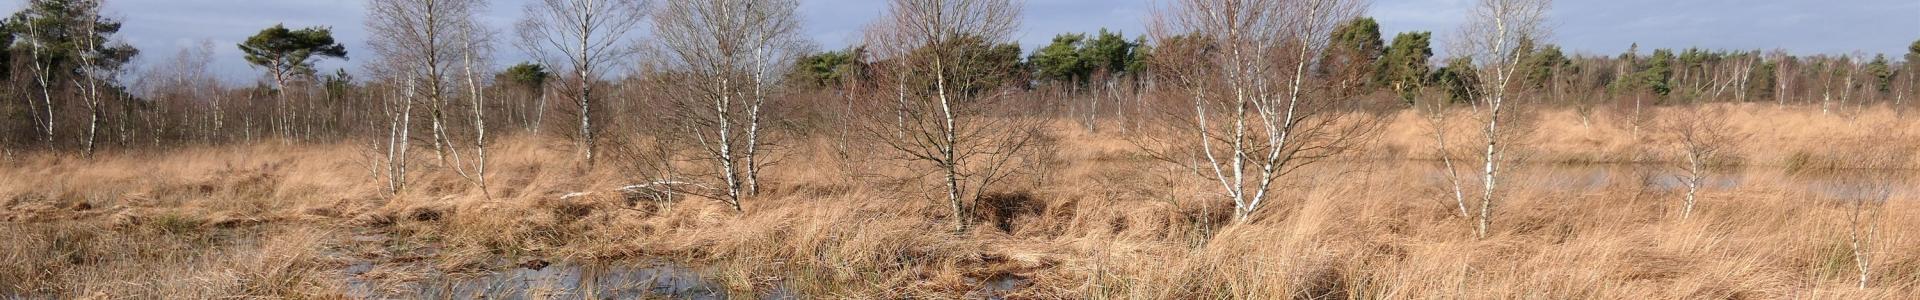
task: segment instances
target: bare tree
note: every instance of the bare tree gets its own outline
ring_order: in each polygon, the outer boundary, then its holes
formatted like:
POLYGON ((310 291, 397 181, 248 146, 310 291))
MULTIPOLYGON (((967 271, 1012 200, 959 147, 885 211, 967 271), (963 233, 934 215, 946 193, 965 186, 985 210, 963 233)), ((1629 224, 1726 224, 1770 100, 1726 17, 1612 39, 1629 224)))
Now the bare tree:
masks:
POLYGON ((1910 181, 1912 177, 1904 172, 1887 170, 1898 170, 1912 164, 1914 147, 1894 145, 1875 145, 1857 156, 1854 162, 1860 168, 1838 174, 1838 185, 1829 188, 1826 196, 1839 203, 1845 218, 1847 244, 1855 267, 1858 288, 1865 289, 1871 285, 1876 263, 1880 258, 1878 249, 1885 214, 1895 186, 1910 181))
POLYGON ((1792 80, 1795 78, 1793 71, 1796 70, 1795 62, 1790 60, 1791 56, 1783 49, 1775 49, 1765 54, 1768 58, 1775 66, 1774 74, 1776 87, 1774 91, 1775 100, 1777 105, 1785 106, 1792 80))
POLYGON ((1846 61, 1848 59, 1843 57, 1839 59, 1828 58, 1821 62, 1822 66, 1816 68, 1819 72, 1818 77, 1821 81, 1821 110, 1822 114, 1831 114, 1832 106, 1834 81, 1841 68, 1846 68, 1849 72, 1847 80, 1851 80, 1850 75, 1850 67, 1851 63, 1846 61), (1840 66, 1844 64, 1848 66, 1840 66))
POLYGON ((1868 287, 1871 280, 1874 260, 1877 256, 1873 249, 1878 236, 1885 203, 1891 198, 1891 188, 1885 183, 1869 184, 1865 191, 1868 195, 1864 198, 1847 200, 1848 233, 1849 245, 1857 271, 1858 288, 1864 289, 1868 287))
MULTIPOLYGON (((401 83, 406 104, 397 110, 400 123, 409 123, 415 97, 425 98, 432 145, 442 165, 450 166, 461 175, 484 187, 483 176, 469 174, 458 143, 449 132, 449 112, 453 102, 448 100, 457 94, 454 69, 464 64, 471 68, 481 43, 474 40, 487 34, 475 22, 478 12, 486 7, 483 0, 369 0, 368 26, 376 36, 370 43, 373 49, 384 61, 395 64, 388 74, 401 83)), ((467 76, 475 106, 476 119, 472 121, 476 126, 484 126, 477 82, 471 82, 475 77, 469 68, 467 76)), ((484 127, 479 127, 475 148, 484 157, 484 127)), ((394 138, 403 139, 399 144, 404 145, 408 136, 402 134, 394 138)), ((481 158, 478 168, 484 171, 484 158, 481 158)), ((410 128, 399 128, 403 134, 410 128)), ((404 153, 404 147, 398 147, 397 151, 404 153)))
POLYGON ((1426 110, 1426 118, 1434 140, 1433 151, 1439 160, 1447 187, 1450 193, 1459 217, 1466 219, 1472 218, 1465 192, 1466 179, 1460 175, 1458 160, 1453 147, 1449 145, 1449 135, 1450 131, 1449 120, 1449 106, 1443 101, 1429 101, 1420 108, 1426 110))
POLYGON ((1901 64, 1899 73, 1897 77, 1904 78, 1904 88, 1896 92, 1895 104, 1896 112, 1904 111, 1906 106, 1905 103, 1907 96, 1920 96, 1920 84, 1920 51, 1915 51, 1905 56, 1905 60, 1901 64))
POLYGON ((405 190, 408 176, 412 135, 412 119, 417 102, 415 96, 414 80, 404 75, 405 71, 394 70, 396 64, 375 64, 374 73, 386 73, 384 77, 389 78, 384 92, 377 91, 375 97, 382 99, 379 111, 383 118, 386 134, 381 141, 373 143, 374 149, 381 153, 381 171, 387 182, 388 192, 397 194, 405 190))
POLYGON ((1849 104, 1859 104, 1859 110, 1866 110, 1866 100, 1860 100, 1860 102, 1853 102, 1853 90, 1859 90, 1859 88, 1866 88, 1865 81, 1855 81, 1855 75, 1859 75, 1859 73, 1866 73, 1866 52, 1860 52, 1856 49, 1854 53, 1849 55, 1845 66, 1845 79, 1841 79, 1841 90, 1839 90, 1839 106, 1849 106, 1849 104))
POLYGON ((878 61, 873 66, 872 107, 886 109, 865 114, 872 119, 860 123, 867 134, 908 161, 927 164, 942 183, 957 231, 969 228, 972 204, 992 187, 1010 175, 1019 155, 1035 144, 1040 128, 1033 118, 1001 104, 1009 71, 982 60, 993 46, 1005 42, 1017 26, 1021 5, 1014 0, 891 0, 887 14, 871 25, 865 44, 878 61))
MULTIPOLYGON (((217 136, 224 132, 224 97, 218 92, 225 88, 210 68, 214 60, 214 49, 211 41, 202 41, 198 46, 182 49, 168 60, 160 62, 157 66, 143 71, 136 87, 143 97, 155 102, 157 107, 177 107, 182 109, 172 113, 178 116, 167 116, 164 112, 148 119, 169 117, 178 118, 181 137, 198 138, 201 143, 213 144, 217 136)), ((150 124, 148 130, 158 131, 163 129, 150 124)))
POLYGON ((1693 106, 1678 109, 1683 110, 1675 116, 1664 121, 1663 127, 1675 138, 1675 147, 1682 159, 1682 174, 1676 177, 1687 189, 1682 202, 1682 219, 1690 218, 1697 202, 1697 196, 1710 172, 1710 164, 1721 157, 1728 148, 1742 136, 1732 130, 1725 122, 1724 112, 1710 107, 1693 106))
POLYGON ((1312 72, 1316 58, 1322 57, 1335 26, 1360 15, 1367 5, 1366 1, 1334 0, 1280 1, 1263 0, 1181 0, 1157 17, 1150 33, 1163 44, 1153 59, 1161 79, 1176 90, 1174 97, 1191 99, 1190 112, 1174 113, 1163 139, 1142 141, 1156 156, 1175 163, 1194 163, 1181 157, 1201 157, 1191 169, 1220 186, 1219 192, 1235 203, 1235 222, 1247 223, 1271 197, 1277 181, 1303 167, 1341 153, 1376 129, 1377 116, 1348 109, 1354 99, 1339 96, 1342 91, 1312 72))
POLYGON ((491 199, 491 194, 487 190, 486 172, 488 163, 486 151, 488 147, 486 113, 487 102, 486 86, 481 80, 481 73, 490 69, 488 63, 491 59, 489 55, 492 48, 489 37, 494 34, 483 25, 476 22, 467 22, 457 28, 461 42, 460 52, 462 59, 461 63, 469 101, 470 119, 473 130, 472 134, 474 159, 469 173, 467 164, 456 160, 455 170, 475 184, 487 198, 491 199))
POLYGON ((1454 47, 1456 54, 1469 58, 1475 63, 1480 82, 1476 89, 1479 95, 1480 117, 1486 126, 1482 130, 1486 147, 1483 153, 1482 186, 1476 235, 1483 238, 1487 236, 1495 208, 1502 161, 1506 156, 1508 145, 1503 144, 1503 133, 1513 131, 1503 127, 1503 114, 1514 109, 1512 99, 1521 85, 1514 83, 1522 60, 1528 54, 1522 45, 1526 41, 1542 41, 1548 34, 1545 19, 1551 6, 1551 0, 1481 0, 1469 13, 1467 21, 1462 26, 1454 47))
POLYGON ((1732 53, 1730 58, 1735 61, 1721 63, 1722 73, 1714 73, 1716 79, 1710 82, 1713 86, 1713 98, 1717 99, 1729 89, 1733 91, 1735 100, 1739 102, 1747 102, 1747 88, 1751 73, 1759 56, 1759 50, 1743 51, 1732 53))
POLYGON ((1915 61, 1920 59, 1920 57, 1909 55, 1907 61, 1902 62, 1900 69, 1897 73, 1896 78, 1903 79, 1894 84, 1900 87, 1893 91, 1894 95, 1894 106, 1898 112, 1905 109, 1905 101, 1908 95, 1913 94, 1916 90, 1916 84, 1920 84, 1920 81, 1916 81, 1916 77, 1920 77, 1920 62, 1915 61), (1904 81, 1904 84, 1899 83, 1904 81))
POLYGON ((40 22, 22 22, 28 31, 26 35, 29 55, 32 62, 33 77, 39 92, 41 102, 37 105, 30 99, 27 101, 29 109, 29 115, 34 118, 42 131, 45 144, 50 150, 56 148, 57 126, 56 104, 52 96, 54 71, 48 62, 48 57, 54 57, 59 55, 47 53, 49 48, 46 44, 50 42, 40 39, 43 30, 36 24, 40 22), (40 109, 33 109, 38 105, 40 109))
POLYGON ((81 25, 86 35, 77 39, 78 53, 75 53, 80 62, 78 74, 70 79, 74 81, 74 86, 81 88, 81 96, 88 110, 88 124, 83 148, 86 156, 92 156, 96 151, 99 128, 104 109, 103 96, 100 92, 101 78, 110 78, 119 75, 111 73, 114 69, 104 67, 101 59, 109 59, 99 56, 101 47, 99 40, 92 38, 97 35, 99 12, 98 2, 82 1, 92 5, 92 9, 82 9, 81 25))
POLYGON ((595 157, 595 129, 592 117, 594 94, 593 84, 605 67, 609 68, 630 50, 628 34, 639 26, 643 19, 648 0, 540 0, 525 7, 526 17, 518 25, 523 36, 537 46, 530 47, 539 52, 554 52, 566 58, 572 69, 572 76, 562 81, 573 86, 568 96, 578 105, 579 129, 579 146, 585 161, 590 166, 595 157))
POLYGON ((674 114, 672 118, 678 130, 700 147, 702 160, 711 163, 726 194, 717 197, 740 211, 742 198, 758 193, 759 171, 767 162, 760 154, 771 146, 763 122, 767 103, 780 95, 782 74, 799 55, 802 44, 796 0, 694 0, 668 2, 654 18, 653 26, 664 49, 657 69, 665 73, 653 76, 665 82, 664 87, 673 90, 674 114))

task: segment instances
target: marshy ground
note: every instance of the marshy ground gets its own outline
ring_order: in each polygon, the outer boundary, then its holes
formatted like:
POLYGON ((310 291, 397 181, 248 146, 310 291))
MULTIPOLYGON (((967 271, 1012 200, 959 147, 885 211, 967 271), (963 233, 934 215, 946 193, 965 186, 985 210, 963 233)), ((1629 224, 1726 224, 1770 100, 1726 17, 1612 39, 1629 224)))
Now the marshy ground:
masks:
MULTIPOLYGON (((767 175, 767 192, 745 202, 745 213, 699 197, 670 202, 620 191, 641 179, 614 165, 577 165, 566 141, 511 137, 495 149, 493 188, 484 194, 450 172, 423 171, 406 194, 387 194, 363 146, 267 143, 81 157, 28 154, 10 158, 0 168, 0 298, 561 298, 812 298, 1457 299, 1754 299, 1775 298, 1902 299, 1920 292, 1920 209, 1914 204, 1911 156, 1920 145, 1920 122, 1889 108, 1826 114, 1815 108, 1726 104, 1725 124, 1744 135, 1712 172, 1693 217, 1679 218, 1674 147, 1664 135, 1616 114, 1583 117, 1570 110, 1544 110, 1534 117, 1490 238, 1475 238, 1470 220, 1456 215, 1418 113, 1396 115, 1363 151, 1313 166, 1283 181, 1280 199, 1248 224, 1230 224, 1230 208, 1201 178, 1141 154, 1119 123, 1095 134, 1060 121, 1047 154, 980 204, 974 229, 953 233, 945 205, 898 163, 839 152, 830 137, 800 143, 767 175), (1870 225, 1877 241, 1856 252, 1849 233, 1870 225), (1849 203, 1874 202, 1879 217, 1860 222, 1849 203), (1858 253, 1872 255, 1866 288, 1859 287, 1858 253)), ((1678 117, 1662 110, 1651 119, 1678 117)))

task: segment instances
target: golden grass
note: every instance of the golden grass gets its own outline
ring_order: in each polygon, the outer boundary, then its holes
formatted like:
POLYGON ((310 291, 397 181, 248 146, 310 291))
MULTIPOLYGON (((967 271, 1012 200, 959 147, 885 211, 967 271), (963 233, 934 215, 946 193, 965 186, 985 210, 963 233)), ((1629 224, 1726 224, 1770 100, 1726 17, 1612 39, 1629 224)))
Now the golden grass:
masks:
MULTIPOLYGON (((115 298, 347 298, 347 266, 370 261, 377 267, 362 277, 395 282, 428 280, 426 273, 487 272, 528 260, 617 264, 661 259, 704 268, 721 287, 745 295, 781 288, 812 298, 979 298, 990 281, 1011 276, 1028 279, 1006 295, 1013 298, 1228 299, 1316 298, 1321 299, 1506 299, 1779 298, 1898 299, 1920 293, 1920 210, 1904 191, 1888 202, 1870 288, 1856 289, 1844 207, 1798 186, 1794 172, 1749 171, 1738 188, 1709 190, 1693 219, 1677 219, 1675 194, 1639 184, 1655 173, 1609 172, 1621 177, 1597 190, 1554 189, 1552 169, 1517 176, 1488 239, 1474 239, 1468 220, 1453 216, 1433 175, 1424 124, 1412 113, 1398 114, 1364 155, 1384 158, 1320 164, 1290 182, 1254 225, 1227 226, 1227 207, 1198 178, 1145 158, 1115 133, 1089 134, 1060 124, 1058 149, 1035 174, 1014 181, 984 202, 975 231, 952 234, 944 208, 911 185, 880 179, 901 175, 884 161, 840 161, 821 143, 808 143, 766 176, 773 185, 740 215, 715 202, 693 199, 668 206, 622 195, 612 190, 639 180, 612 166, 585 170, 574 165, 565 141, 511 137, 494 150, 492 200, 449 172, 423 168, 409 193, 387 196, 356 146, 267 144, 103 156, 90 160, 47 154, 1 165, 0 297, 115 298)), ((1727 105, 1729 126, 1750 135, 1734 151, 1751 170, 1846 168, 1852 160, 1914 149, 1916 124, 1889 110, 1830 116, 1803 108, 1727 105)), ((1611 116, 1583 126, 1568 111, 1544 111, 1527 140, 1530 161, 1561 163, 1641 162, 1640 169, 1657 168, 1670 149, 1657 133, 1634 138, 1611 116)))

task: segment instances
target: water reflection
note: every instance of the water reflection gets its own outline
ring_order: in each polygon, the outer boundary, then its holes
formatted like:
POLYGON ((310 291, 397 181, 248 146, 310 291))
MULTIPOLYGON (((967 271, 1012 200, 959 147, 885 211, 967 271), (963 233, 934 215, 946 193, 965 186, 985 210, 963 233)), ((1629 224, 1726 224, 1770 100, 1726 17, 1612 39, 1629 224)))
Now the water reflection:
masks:
MULTIPOLYGON (((1811 196, 1839 200, 1885 200, 1889 195, 1906 193, 1912 188, 1908 182, 1917 172, 1909 170, 1850 169, 1791 172, 1774 168, 1721 168, 1708 171, 1700 184, 1700 189, 1712 191, 1747 190, 1761 191, 1802 192, 1811 196)), ((1683 170, 1671 167, 1652 165, 1585 165, 1532 164, 1510 167, 1507 179, 1520 187, 1567 193, 1603 193, 1624 190, 1647 190, 1663 192, 1684 192, 1690 175, 1683 170)), ((1465 184, 1477 184, 1479 177, 1478 169, 1463 169, 1460 174, 1465 184)), ((1426 177, 1430 184, 1446 184, 1446 174, 1440 170, 1434 170, 1426 177)))
POLYGON ((657 264, 647 267, 585 266, 577 265, 552 265, 537 269, 517 267, 506 271, 484 274, 429 274, 419 280, 400 283, 375 282, 362 277, 374 268, 373 264, 365 262, 348 267, 347 282, 349 296, 358 299, 627 299, 648 298, 703 299, 727 299, 725 291, 703 277, 701 272, 673 264, 657 264))
MULTIPOLYGON (((660 298, 683 299, 730 299, 723 286, 706 279, 712 274, 677 264, 656 264, 646 267, 555 265, 533 268, 516 267, 510 270, 481 274, 432 274, 403 282, 389 282, 371 279, 375 265, 369 262, 359 262, 346 269, 348 297, 354 299, 651 299, 660 298)), ((1032 283, 1031 279, 1015 275, 1002 275, 979 281, 980 287, 965 294, 968 299, 1002 299, 1032 283)), ((786 285, 776 284, 771 290, 763 291, 754 297, 758 299, 801 299, 805 297, 786 285)))

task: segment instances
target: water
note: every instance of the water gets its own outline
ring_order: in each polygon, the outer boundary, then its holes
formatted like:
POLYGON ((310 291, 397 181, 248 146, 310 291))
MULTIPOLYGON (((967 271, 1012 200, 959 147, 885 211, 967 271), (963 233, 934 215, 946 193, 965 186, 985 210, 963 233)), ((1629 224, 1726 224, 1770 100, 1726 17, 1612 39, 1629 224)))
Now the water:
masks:
POLYGON ((363 278, 375 265, 365 262, 350 266, 347 270, 348 296, 357 299, 625 299, 650 298, 703 299, 728 299, 725 290, 714 283, 705 279, 702 272, 674 264, 657 264, 641 267, 609 266, 588 266, 565 264, 552 265, 537 269, 518 267, 504 271, 477 275, 429 274, 420 280, 398 283, 381 283, 363 278))
MULTIPOLYGON (((520 267, 493 273, 466 275, 433 274, 407 282, 377 282, 364 277, 376 267, 371 262, 360 262, 346 268, 348 296, 354 299, 648 299, 661 298, 684 299, 730 299, 725 289, 716 283, 706 279, 709 274, 680 265, 664 263, 643 267, 552 265, 537 269, 520 267)), ((969 299, 1005 299, 1007 295, 1032 284, 1030 279, 1014 275, 1002 275, 981 281, 981 287, 967 294, 969 299)), ((777 285, 754 298, 763 299, 800 299, 805 297, 782 285, 777 285)))
MULTIPOLYGON (((1763 191, 1794 192, 1827 199, 1883 201, 1895 194, 1906 194, 1913 185, 1907 180, 1920 173, 1912 170, 1837 170, 1797 173, 1768 168, 1741 168, 1737 169, 1718 169, 1707 172, 1699 186, 1704 191, 1763 191)), ((1638 189, 1663 192, 1684 192, 1687 188, 1688 173, 1676 168, 1647 165, 1519 165, 1508 167, 1506 182, 1525 188, 1570 193, 1604 193, 1638 189)), ((1459 173, 1466 185, 1478 183, 1479 169, 1463 169, 1459 173)), ((1426 177, 1430 184, 1446 185, 1446 174, 1436 168, 1426 177)))

